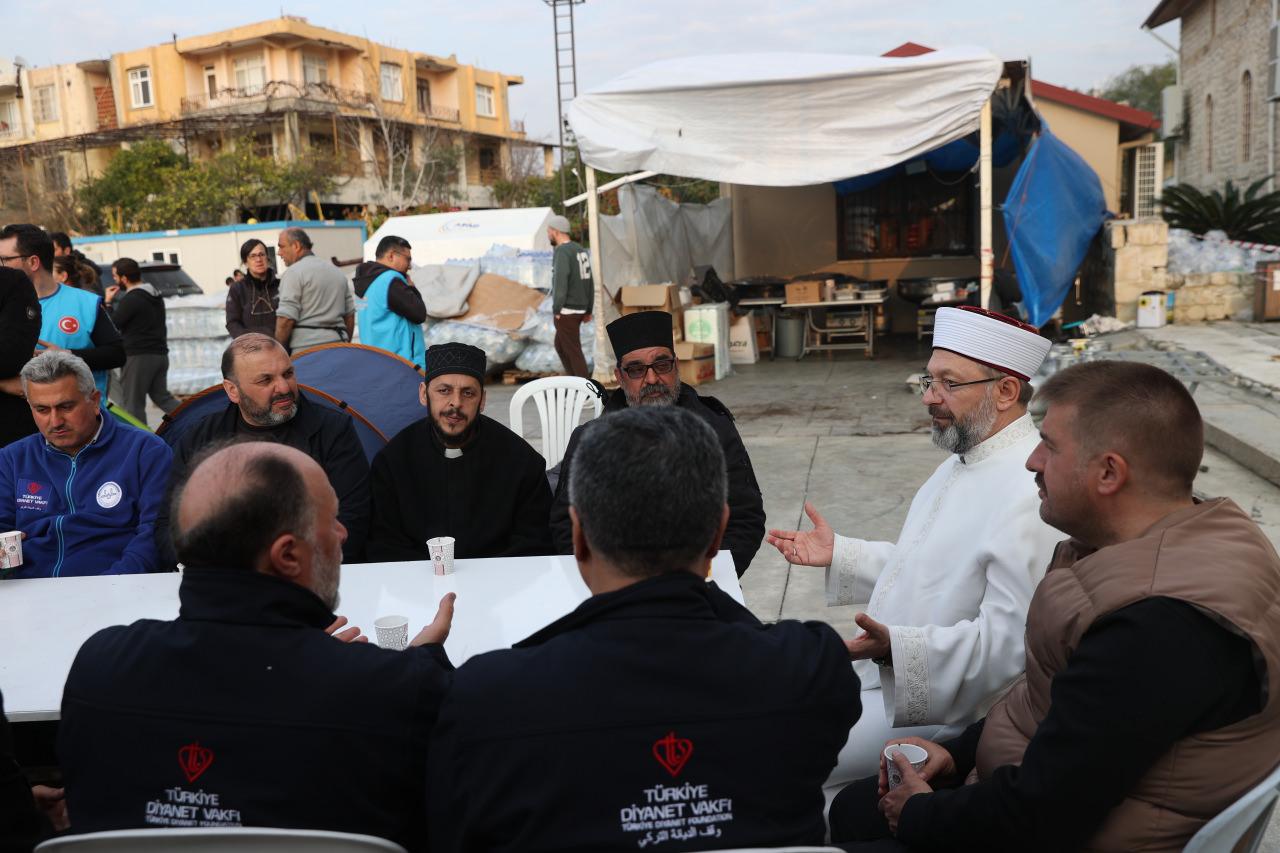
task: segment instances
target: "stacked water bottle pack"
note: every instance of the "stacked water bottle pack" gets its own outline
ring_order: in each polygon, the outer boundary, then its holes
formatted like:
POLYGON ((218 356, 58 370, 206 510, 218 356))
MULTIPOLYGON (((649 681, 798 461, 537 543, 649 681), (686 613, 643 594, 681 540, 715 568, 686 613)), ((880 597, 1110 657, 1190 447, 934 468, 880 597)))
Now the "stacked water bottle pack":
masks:
POLYGON ((165 299, 169 357, 168 386, 173 394, 181 396, 191 395, 221 381, 221 355, 230 341, 225 325, 225 296, 221 294, 199 295, 165 299))

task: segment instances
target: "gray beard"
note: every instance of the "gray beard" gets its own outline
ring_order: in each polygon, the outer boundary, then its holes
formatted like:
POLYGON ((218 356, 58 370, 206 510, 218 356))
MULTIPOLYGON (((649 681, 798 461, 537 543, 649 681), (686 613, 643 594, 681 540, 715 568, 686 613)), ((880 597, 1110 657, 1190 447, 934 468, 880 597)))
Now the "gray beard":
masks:
POLYGON ((966 419, 957 419, 947 428, 941 429, 936 426, 931 427, 931 438, 934 444, 941 449, 959 455, 964 455, 991 436, 998 414, 994 401, 988 392, 984 397, 978 408, 966 419))
POLYGON ((675 404, 679 396, 680 388, 678 379, 675 385, 668 386, 660 382, 642 386, 636 394, 623 390, 629 407, 650 406, 667 406, 675 404))

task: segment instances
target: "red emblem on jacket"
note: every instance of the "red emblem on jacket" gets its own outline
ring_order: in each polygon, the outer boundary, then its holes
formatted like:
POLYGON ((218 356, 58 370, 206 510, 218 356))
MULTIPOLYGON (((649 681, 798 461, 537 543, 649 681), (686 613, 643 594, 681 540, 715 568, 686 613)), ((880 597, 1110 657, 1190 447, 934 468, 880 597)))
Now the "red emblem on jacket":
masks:
POLYGON ((75 334, 80 329, 78 320, 72 316, 64 316, 59 320, 57 325, 60 330, 67 334, 75 334))
POLYGON ((41 485, 38 482, 32 481, 28 485, 26 491, 30 494, 38 494, 41 489, 41 485))
POLYGON ((197 741, 180 748, 178 752, 179 763, 189 783, 193 783, 213 763, 214 757, 213 751, 205 747, 200 746, 197 741))
POLYGON ((693 744, 691 740, 676 737, 673 730, 653 744, 652 751, 655 758, 673 777, 677 777, 693 753, 693 744))

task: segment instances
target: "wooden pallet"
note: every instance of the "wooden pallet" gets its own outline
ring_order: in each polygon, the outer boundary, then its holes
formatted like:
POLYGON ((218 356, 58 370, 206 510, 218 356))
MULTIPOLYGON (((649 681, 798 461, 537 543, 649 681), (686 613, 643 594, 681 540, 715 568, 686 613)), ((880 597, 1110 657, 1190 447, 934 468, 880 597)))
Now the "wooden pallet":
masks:
POLYGON ((564 374, 557 372, 541 372, 525 371, 512 369, 504 371, 502 375, 502 385, 514 385, 542 378, 560 376, 564 374))

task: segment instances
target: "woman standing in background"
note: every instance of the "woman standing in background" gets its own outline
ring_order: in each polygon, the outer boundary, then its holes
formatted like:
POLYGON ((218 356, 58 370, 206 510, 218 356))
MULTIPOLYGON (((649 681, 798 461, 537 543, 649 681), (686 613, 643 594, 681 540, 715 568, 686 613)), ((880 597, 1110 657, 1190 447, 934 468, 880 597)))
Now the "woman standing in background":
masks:
POLYGON ((246 277, 229 286, 225 306, 227 331, 233 338, 249 332, 259 332, 273 336, 276 323, 276 310, 279 298, 279 281, 270 261, 265 243, 255 238, 247 241, 240 247, 240 257, 246 269, 246 277))

